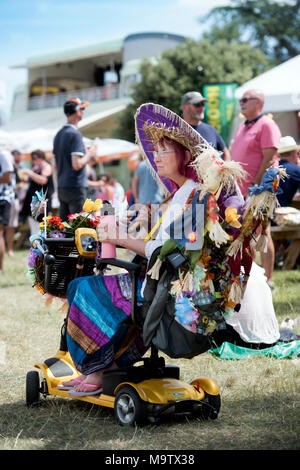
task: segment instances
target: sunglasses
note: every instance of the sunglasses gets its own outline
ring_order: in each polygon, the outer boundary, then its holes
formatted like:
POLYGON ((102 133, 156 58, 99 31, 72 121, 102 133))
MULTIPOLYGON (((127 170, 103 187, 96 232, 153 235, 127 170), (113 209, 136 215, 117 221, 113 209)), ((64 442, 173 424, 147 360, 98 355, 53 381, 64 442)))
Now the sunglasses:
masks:
POLYGON ((197 108, 204 107, 205 106, 205 102, 199 102, 201 103, 193 104, 193 106, 197 108))
POLYGON ((257 100, 257 98, 253 98, 255 97, 251 98, 243 98, 239 100, 239 102, 244 104, 251 100, 257 100))

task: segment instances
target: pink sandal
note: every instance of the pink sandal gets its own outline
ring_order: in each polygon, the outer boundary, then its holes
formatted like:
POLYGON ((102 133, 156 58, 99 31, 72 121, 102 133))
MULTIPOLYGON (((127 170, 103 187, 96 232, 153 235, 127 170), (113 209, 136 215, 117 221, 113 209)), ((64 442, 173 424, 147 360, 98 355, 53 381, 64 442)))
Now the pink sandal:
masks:
POLYGON ((63 383, 57 386, 57 387, 59 390, 63 390, 68 391, 73 389, 76 385, 81 384, 84 379, 80 379, 79 377, 72 379, 66 382, 61 382, 63 383))
POLYGON ((70 390, 68 394, 73 397, 81 397, 93 395, 97 395, 103 392, 103 388, 98 385, 91 384, 87 383, 83 383, 82 385, 83 387, 87 387, 88 390, 82 391, 77 391, 74 389, 70 390))

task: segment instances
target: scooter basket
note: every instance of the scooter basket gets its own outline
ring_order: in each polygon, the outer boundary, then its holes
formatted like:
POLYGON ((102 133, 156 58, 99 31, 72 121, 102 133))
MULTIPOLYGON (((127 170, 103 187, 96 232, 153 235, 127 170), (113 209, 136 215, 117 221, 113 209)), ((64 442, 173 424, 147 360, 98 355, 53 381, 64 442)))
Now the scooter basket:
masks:
POLYGON ((79 253, 76 247, 74 236, 73 238, 59 239, 45 239, 44 242, 48 253, 44 255, 44 288, 47 293, 59 297, 65 298, 68 285, 75 277, 89 276, 94 274, 95 262, 95 258, 83 258, 79 253))

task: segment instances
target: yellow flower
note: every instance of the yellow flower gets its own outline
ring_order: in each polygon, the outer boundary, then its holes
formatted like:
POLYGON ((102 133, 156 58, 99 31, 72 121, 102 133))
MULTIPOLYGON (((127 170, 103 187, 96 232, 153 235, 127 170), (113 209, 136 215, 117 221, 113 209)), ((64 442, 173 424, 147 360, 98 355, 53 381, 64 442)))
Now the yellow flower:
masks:
POLYGON ((240 216, 239 215, 237 212, 237 209, 232 207, 233 206, 230 206, 226 208, 225 212, 225 216, 226 222, 227 222, 232 226, 236 228, 240 228, 241 227, 241 223, 238 220, 240 216))
POLYGON ((94 203, 94 207, 93 211, 95 212, 101 209, 101 208, 103 204, 101 199, 96 199, 94 203))
POLYGON ((86 200, 83 206, 83 211, 86 212, 90 213, 91 212, 95 212, 99 210, 102 206, 102 200, 100 199, 96 199, 94 203, 91 199, 86 199, 86 200))
POLYGON ((90 199, 86 199, 86 200, 83 206, 83 211, 86 212, 92 212, 94 209, 94 204, 92 200, 90 199))

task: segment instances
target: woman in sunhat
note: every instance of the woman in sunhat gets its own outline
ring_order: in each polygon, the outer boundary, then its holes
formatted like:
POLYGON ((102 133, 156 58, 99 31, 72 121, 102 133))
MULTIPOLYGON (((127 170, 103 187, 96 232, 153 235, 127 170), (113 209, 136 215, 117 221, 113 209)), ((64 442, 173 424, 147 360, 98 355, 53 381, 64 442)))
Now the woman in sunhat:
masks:
MULTIPOLYGON (((149 103, 141 106, 135 116, 137 142, 140 146, 143 155, 153 175, 165 193, 165 200, 158 215, 158 219, 147 237, 137 238, 115 227, 110 226, 103 222, 98 225, 98 240, 121 246, 150 260, 153 253, 170 240, 169 226, 184 212, 199 190, 201 157, 210 155, 217 169, 217 174, 221 175, 226 184, 215 188, 215 196, 211 200, 210 225, 209 232, 212 242, 219 246, 230 238, 224 231, 218 222, 216 198, 223 198, 224 188, 228 190, 236 187, 236 177, 239 172, 236 162, 223 163, 217 152, 188 124, 173 112, 161 106, 149 103)), ((97 395, 102 392, 102 375, 104 371, 120 367, 126 367, 140 360, 147 349, 144 344, 141 331, 128 326, 124 321, 131 314, 131 280, 128 274, 96 276, 77 279, 70 283, 67 294, 70 308, 68 317, 67 336, 68 349, 76 368, 81 374, 77 379, 65 382, 60 387, 68 390, 71 396, 97 395)), ((137 302, 143 302, 144 279, 140 277, 138 285, 137 302)), ((190 230, 188 244, 193 244, 200 232, 190 230)))

